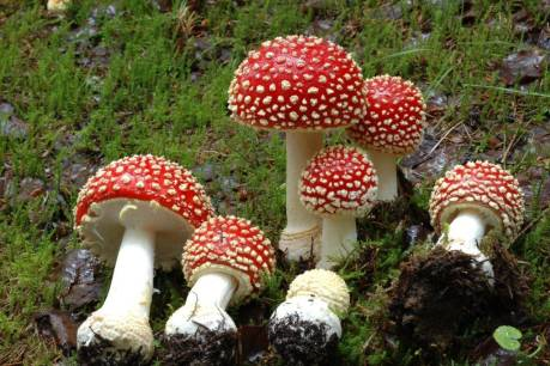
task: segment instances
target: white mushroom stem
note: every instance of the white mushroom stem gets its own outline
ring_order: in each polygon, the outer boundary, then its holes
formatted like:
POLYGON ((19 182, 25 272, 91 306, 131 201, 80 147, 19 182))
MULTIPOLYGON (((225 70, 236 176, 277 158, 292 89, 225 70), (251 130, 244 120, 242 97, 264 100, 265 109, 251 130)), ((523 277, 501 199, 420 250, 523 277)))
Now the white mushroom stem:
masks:
POLYGON ((300 234, 310 231, 319 226, 319 219, 313 214, 306 210, 299 200, 299 189, 298 187, 302 171, 306 166, 308 162, 323 146, 323 134, 320 132, 308 132, 286 131, 286 203, 287 225, 283 232, 280 245, 280 249, 287 252, 288 259, 293 260, 298 260, 303 254, 308 252, 311 244, 311 240, 298 240, 293 241, 292 238, 301 238, 300 234))
POLYGON ((324 218, 323 225, 321 243, 321 258, 316 267, 319 268, 329 269, 333 267, 337 261, 347 256, 353 249, 353 245, 357 240, 356 221, 355 217, 348 215, 335 215, 335 216, 324 218))
POLYGON ((450 251, 458 251, 473 256, 478 262, 482 263, 482 267, 484 271, 490 279, 494 278, 494 274, 492 266, 487 257, 480 251, 479 244, 485 234, 487 224, 480 212, 472 209, 465 209, 458 214, 449 225, 448 233, 440 238, 440 242, 444 243, 446 249, 450 251))
POLYGON ((369 149, 368 155, 374 166, 378 177, 378 194, 377 199, 380 201, 393 201, 398 195, 396 160, 396 155, 370 150, 369 149))
POLYGON ((234 323, 225 310, 230 301, 232 296, 236 289, 236 282, 232 276, 222 273, 208 273, 199 277, 187 296, 186 303, 173 314, 166 323, 165 333, 169 336, 177 334, 193 335, 196 331, 202 327, 211 330, 225 330, 236 329, 234 323))
POLYGON ((125 231, 117 257, 116 263, 108 295, 102 307, 99 311, 103 313, 118 314, 126 314, 130 313, 134 315, 149 318, 153 288, 154 266, 155 232, 132 227, 127 227, 125 231))

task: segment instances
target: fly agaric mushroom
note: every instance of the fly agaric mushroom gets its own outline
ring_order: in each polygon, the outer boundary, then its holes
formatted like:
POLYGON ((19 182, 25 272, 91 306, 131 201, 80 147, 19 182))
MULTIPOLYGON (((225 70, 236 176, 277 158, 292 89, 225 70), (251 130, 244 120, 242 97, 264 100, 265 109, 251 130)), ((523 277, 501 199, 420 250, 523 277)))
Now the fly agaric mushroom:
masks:
POLYGON ((449 230, 444 232, 440 239, 440 243, 449 250, 456 250, 472 256, 479 262, 483 263, 482 267, 489 278, 493 277, 492 265, 487 261, 487 257, 481 252, 479 245, 486 232, 493 228, 504 232, 510 238, 518 232, 523 221, 524 204, 521 190, 518 181, 508 172, 504 170, 498 165, 487 162, 476 161, 456 166, 436 182, 430 201, 430 214, 433 225, 439 233, 446 224, 449 230))
POLYGON ((300 183, 300 198, 302 203, 308 211, 323 217, 323 224, 321 244, 321 258, 317 265, 318 268, 328 268, 334 264, 333 260, 343 257, 352 250, 352 244, 357 241, 357 235, 355 218, 364 216, 373 205, 377 190, 377 180, 376 173, 366 155, 357 148, 341 146, 327 147, 317 154, 310 162, 303 172, 300 183))
POLYGON ((468 325, 481 318, 483 323, 488 324, 501 321, 522 308, 522 303, 528 291, 528 286, 524 277, 519 275, 520 271, 514 258, 499 241, 489 238, 479 247, 486 232, 493 230, 504 232, 508 237, 514 237, 519 231, 523 218, 523 198, 517 180, 500 166, 486 162, 477 161, 455 166, 436 182, 430 201, 430 214, 433 227, 442 235, 438 244, 430 252, 413 255, 401 267, 399 278, 391 289, 388 310, 394 332, 405 341, 417 347, 434 350, 443 355, 446 350, 456 344, 454 340, 469 329, 468 325))
POLYGON ((364 84, 364 89, 368 107, 368 112, 360 123, 351 126, 346 130, 351 139, 367 150, 369 156, 377 172, 379 179, 378 199, 382 201, 391 201, 397 197, 397 185, 396 162, 397 158, 414 152, 421 142, 425 119, 425 106, 421 92, 412 83, 401 78, 387 75, 382 75, 366 80, 364 84))
POLYGON ((298 183, 301 172, 309 159, 322 148, 323 130, 345 127, 358 122, 366 114, 366 104, 362 89, 362 75, 361 70, 345 50, 332 42, 311 36, 299 36, 293 35, 264 42, 257 51, 252 51, 237 69, 229 90, 229 108, 232 112, 232 117, 239 123, 258 129, 274 129, 286 132, 287 165, 286 170, 286 203, 287 225, 280 238, 279 248, 287 253, 287 259, 296 260, 311 256, 311 247, 316 250, 320 229, 318 219, 300 205, 298 193, 298 183))
POLYGON ((198 359, 207 364, 227 364, 233 356, 236 337, 236 326, 225 310, 229 303, 237 303, 260 289, 262 284, 262 277, 270 274, 274 271, 275 261, 274 251, 270 242, 259 228, 252 225, 250 221, 240 218, 231 216, 212 218, 195 231, 192 237, 185 245, 182 261, 184 275, 191 289, 184 305, 175 312, 166 323, 165 329, 167 344, 172 361, 188 364, 191 360, 198 359), (185 349, 185 354, 179 354, 181 349, 185 349))
POLYGON ((275 310, 270 319, 268 327, 268 336, 270 342, 278 353, 284 358, 287 364, 298 365, 308 365, 315 364, 329 356, 335 349, 342 334, 342 329, 339 317, 346 313, 350 304, 349 290, 344 280, 334 272, 322 269, 314 269, 305 272, 295 278, 289 287, 285 301, 275 310))
POLYGON ((182 251, 181 243, 185 241, 198 226, 213 214, 212 206, 202 187, 189 171, 163 158, 150 155, 138 155, 114 161, 91 177, 80 192, 75 210, 76 228, 83 239, 83 245, 112 265, 116 263, 108 295, 102 307, 91 315, 78 329, 77 340, 80 357, 88 362, 111 362, 122 363, 129 360, 149 360, 153 353, 153 337, 149 322, 149 316, 153 287, 154 265, 167 269, 177 263, 182 251))

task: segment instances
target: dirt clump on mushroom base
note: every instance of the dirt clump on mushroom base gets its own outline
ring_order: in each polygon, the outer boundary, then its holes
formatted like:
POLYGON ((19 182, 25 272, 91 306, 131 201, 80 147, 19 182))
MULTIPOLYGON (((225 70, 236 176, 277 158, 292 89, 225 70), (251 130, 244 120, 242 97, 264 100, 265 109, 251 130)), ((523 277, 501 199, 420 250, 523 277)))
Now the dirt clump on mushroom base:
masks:
POLYGON ((427 254, 414 256, 402 265, 399 279, 393 286, 389 306, 390 318, 392 322, 391 331, 395 333, 406 343, 423 348, 426 352, 426 356, 443 355, 458 352, 459 342, 467 329, 478 320, 475 327, 478 332, 492 332, 499 324, 515 324, 522 314, 522 301, 529 290, 527 278, 520 271, 514 257, 499 243, 489 245, 489 259, 493 266, 494 276, 494 287, 490 284, 482 268, 482 264, 476 261, 472 256, 456 251, 448 251, 442 248, 436 248, 427 254))
POLYGON ((338 364, 337 355, 338 337, 334 334, 329 338, 327 337, 328 331, 328 325, 301 320, 297 315, 291 315, 270 327, 268 335, 270 342, 277 351, 286 364, 299 366, 312 365, 331 365, 338 364))
POLYGON ((96 334, 96 341, 88 346, 81 346, 78 351, 78 364, 84 366, 142 366, 149 365, 151 361, 144 361, 142 353, 138 350, 127 350, 124 352, 116 349, 114 345, 108 340, 96 334))
POLYGON ((213 331, 206 329, 201 329, 191 336, 180 334, 176 334, 169 337, 163 336, 162 341, 164 348, 159 356, 163 365, 215 366, 224 366, 234 364, 237 339, 237 333, 233 331, 222 331, 224 330, 213 331))

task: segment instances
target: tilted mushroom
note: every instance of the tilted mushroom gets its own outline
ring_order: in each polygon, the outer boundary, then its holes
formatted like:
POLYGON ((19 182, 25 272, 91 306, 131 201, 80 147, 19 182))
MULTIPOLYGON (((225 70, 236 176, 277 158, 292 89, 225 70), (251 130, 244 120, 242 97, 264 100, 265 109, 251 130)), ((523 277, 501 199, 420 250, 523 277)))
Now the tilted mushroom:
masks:
POLYGON ((96 311, 79 327, 77 337, 79 355, 88 362, 100 362, 123 363, 129 360, 149 360, 153 353, 153 337, 149 322, 149 315, 153 289, 154 265, 168 270, 176 263, 182 252, 181 243, 188 239, 195 229, 213 214, 212 206, 202 187, 188 171, 176 164, 159 157, 148 155, 137 155, 112 162, 92 176, 80 192, 75 210, 76 228, 83 239, 82 245, 101 257, 110 265, 115 265, 109 292, 102 307, 96 311))
POLYGON ((172 362, 188 364, 189 360, 198 359, 205 364, 227 364, 233 356, 236 337, 236 326, 225 310, 229 303, 237 303, 260 289, 263 276, 271 274, 274 270, 275 264, 274 251, 270 242, 259 228, 252 225, 250 221, 240 218, 230 216, 212 218, 197 229, 190 240, 186 243, 182 259, 184 275, 191 289, 184 305, 175 312, 167 321, 165 329, 167 346, 172 362), (177 353, 184 348, 184 354, 177 353), (205 352, 204 347, 210 350, 205 352), (195 352, 189 348, 194 347, 195 352))
POLYGON ((366 150, 377 172, 379 179, 378 199, 382 201, 391 201, 397 197, 397 185, 396 162, 397 158, 414 152, 421 142, 422 138, 425 119, 425 106, 421 92, 412 83, 401 78, 387 75, 383 75, 366 80, 364 84, 364 89, 368 106, 368 112, 360 123, 351 126, 347 131, 349 137, 366 150))
POLYGON ((317 250, 320 231, 319 220, 305 209, 299 202, 298 185, 300 174, 310 158, 323 147, 323 130, 346 127, 358 122, 366 114, 366 102, 363 94, 361 70, 343 48, 329 41, 310 36, 287 36, 264 42, 257 51, 252 51, 237 69, 229 90, 229 108, 232 112, 232 117, 239 123, 258 129, 274 129, 286 132, 287 165, 286 170, 286 203, 287 225, 282 234, 279 243, 279 248, 287 253, 287 258, 294 260, 311 257, 311 249, 317 250))
POLYGON ((318 268, 328 268, 334 265, 334 261, 342 258, 351 252, 353 243, 357 241, 356 218, 364 216, 372 206, 376 197, 377 187, 377 177, 371 163, 363 152, 356 148, 338 145, 326 148, 313 157, 303 172, 300 182, 300 198, 302 203, 308 211, 323 217, 323 224, 321 244, 321 258, 317 265, 318 268))
POLYGON ((285 302, 279 305, 271 317, 268 326, 268 335, 270 343, 289 365, 312 365, 330 356, 335 350, 342 333, 342 329, 339 317, 345 315, 350 305, 350 299, 349 290, 344 280, 335 273, 324 269, 314 269, 305 272, 295 278, 289 287, 285 302))
POLYGON ((479 245, 486 232, 493 228, 502 231, 510 238, 519 231, 523 220, 524 205, 522 193, 517 180, 508 172, 504 170, 498 165, 487 162, 476 161, 456 166, 436 182, 430 201, 430 212, 432 224, 438 232, 443 232, 439 243, 449 250, 456 250, 472 256, 481 264, 488 277, 493 277, 492 265, 487 260, 486 255, 481 252, 479 245), (442 229, 448 224, 448 230, 442 229))

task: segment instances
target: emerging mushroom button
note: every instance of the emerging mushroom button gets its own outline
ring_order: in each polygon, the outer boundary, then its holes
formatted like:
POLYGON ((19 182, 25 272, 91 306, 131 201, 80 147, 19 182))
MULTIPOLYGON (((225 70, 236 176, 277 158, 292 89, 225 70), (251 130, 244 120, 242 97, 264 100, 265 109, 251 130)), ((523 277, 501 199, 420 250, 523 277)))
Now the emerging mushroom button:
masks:
POLYGON ((378 172, 380 180, 379 200, 393 200, 397 194, 396 167, 395 158, 414 152, 421 142, 425 118, 425 106, 421 92, 412 83, 401 78, 387 75, 383 75, 366 80, 364 86, 368 108, 368 112, 361 122, 348 128, 347 132, 351 139, 367 150, 378 172))
MULTIPOLYGON (((449 229, 441 238, 441 242, 450 250, 458 250, 476 256, 481 262, 487 258, 479 249, 479 243, 487 231, 493 228, 504 231, 508 237, 512 237, 518 232, 523 221, 524 204, 522 194, 517 180, 508 172, 504 170, 498 165, 487 162, 476 161, 456 166, 442 178, 438 180, 433 190, 430 202, 430 212, 432 223, 436 230, 441 232, 444 225, 449 223, 449 229)), ((487 262, 484 267, 489 276, 493 276, 491 264, 487 262)))
POLYGON ((349 291, 343 279, 333 272, 322 269, 316 269, 305 272, 297 277, 290 285, 285 302, 281 304, 271 316, 268 327, 269 340, 275 349, 289 364, 298 365, 311 365, 327 359, 335 351, 338 341, 342 334, 342 328, 338 317, 347 313, 350 303, 349 291))
POLYGON ((197 358, 206 364, 227 364, 234 354, 236 335, 236 327, 230 316, 224 310, 230 302, 237 303, 260 289, 263 277, 274 272, 275 260, 274 251, 269 241, 258 227, 254 226, 247 220, 231 216, 212 218, 196 230, 192 238, 186 243, 182 261, 185 278, 192 287, 187 298, 186 303, 171 316, 166 325, 166 345, 172 361, 186 364, 197 358))
POLYGON ((322 130, 349 126, 358 122, 366 114, 366 102, 363 94, 361 70, 344 49, 336 44, 316 37, 296 36, 283 37, 279 37, 263 43, 258 50, 250 52, 248 56, 237 69, 229 90, 229 108, 232 112, 232 116, 237 122, 259 129, 278 129, 286 132, 287 162, 287 225, 281 237, 279 247, 286 252, 289 259, 295 260, 301 257, 307 257, 312 242, 318 235, 319 229, 318 220, 300 206, 298 196, 298 178, 307 161, 322 147, 322 130))
POLYGON ((327 268, 333 265, 335 261, 344 257, 352 250, 353 243, 357 240, 357 235, 355 218, 364 216, 373 205, 377 191, 377 178, 371 162, 363 152, 356 148, 338 145, 324 149, 312 159, 303 172, 300 182, 300 200, 307 210, 324 218, 321 245, 321 258, 317 266, 321 268, 327 268))
POLYGON ((122 363, 131 360, 148 360, 153 354, 153 337, 149 322, 149 315, 153 286, 154 265, 167 269, 175 265, 182 251, 181 242, 187 239, 194 229, 213 214, 212 206, 202 187, 188 171, 176 164, 159 157, 148 155, 137 155, 116 161, 101 169, 89 180, 80 192, 75 210, 76 227, 83 240, 83 246, 90 249, 111 265, 116 263, 108 295, 102 307, 91 315, 78 329, 77 339, 80 357, 88 362, 109 362, 122 363))

